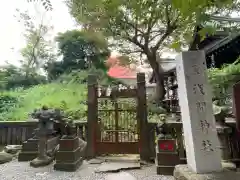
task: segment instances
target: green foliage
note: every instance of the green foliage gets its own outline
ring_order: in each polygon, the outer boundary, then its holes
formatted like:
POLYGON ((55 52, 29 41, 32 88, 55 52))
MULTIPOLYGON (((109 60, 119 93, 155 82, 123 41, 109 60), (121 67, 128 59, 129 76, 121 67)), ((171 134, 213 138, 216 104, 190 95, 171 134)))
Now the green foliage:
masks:
POLYGON ((187 0, 189 1, 181 0, 165 0, 172 3, 174 8, 178 9, 183 15, 187 17, 193 13, 194 13, 199 16, 203 14, 206 14, 207 10, 215 10, 216 12, 217 8, 221 8, 222 10, 221 14, 225 12, 223 11, 234 7, 235 4, 238 3, 236 0, 187 0))
POLYGON ((99 42, 87 36, 85 32, 77 30, 70 30, 72 31, 67 31, 63 33, 58 34, 56 38, 56 42, 58 43, 59 51, 60 55, 63 57, 61 61, 54 61, 46 63, 45 69, 48 73, 49 79, 54 79, 58 78, 62 74, 70 73, 72 71, 81 70, 85 70, 94 67, 98 69, 106 70, 105 63, 107 56, 109 56, 109 51, 107 47, 107 41, 99 44, 99 42))
POLYGON ((15 107, 15 106, 18 102, 18 98, 13 96, 10 94, 1 93, 0 96, 0 114, 2 114, 10 111, 11 109, 15 107))
POLYGON ((211 33, 218 28, 227 25, 229 30, 229 23, 225 24, 213 22, 209 22, 212 15, 229 15, 235 10, 239 9, 237 4, 230 6, 219 6, 216 0, 209 4, 206 0, 202 3, 198 0, 193 0, 185 2, 181 1, 180 2, 168 0, 100 0, 96 1, 94 0, 67 0, 71 15, 75 18, 77 22, 83 26, 86 32, 90 34, 99 33, 108 38, 114 48, 115 48, 123 54, 139 58, 139 55, 144 54, 147 61, 153 70, 156 78, 157 89, 155 98, 161 101, 164 97, 164 93, 165 91, 162 76, 162 70, 157 60, 157 55, 162 53, 167 49, 173 48, 180 52, 183 48, 187 48, 192 43, 194 31, 197 25, 204 24, 202 25, 210 24, 201 33, 202 37, 206 36, 206 31, 211 33))
POLYGON ((236 82, 240 80, 240 64, 237 62, 240 60, 237 60, 234 64, 226 65, 221 68, 214 68, 209 70, 208 74, 209 80, 213 90, 213 98, 220 101, 219 103, 221 104, 225 104, 227 100, 227 99, 231 98, 232 87, 236 82))
MULTIPOLYGON (((73 17, 82 25, 83 24, 87 31, 91 33, 96 32, 100 32, 111 39, 118 50, 120 49, 128 54, 132 52, 140 52, 145 54, 148 56, 150 51, 157 50, 162 51, 163 48, 177 48, 188 45, 192 41, 193 31, 196 25, 209 23, 204 31, 212 33, 213 29, 223 25, 225 23, 213 21, 210 17, 218 15, 229 17, 232 12, 239 10, 239 2, 235 0, 223 0, 219 1, 211 0, 191 0, 189 1, 181 0, 107 0, 109 1, 101 0, 97 1, 93 0, 67 0, 67 4, 73 17), (128 46, 129 42, 132 46, 128 46)), ((225 24, 229 27, 229 23, 225 24)), ((207 35, 205 32, 203 36, 207 35)))
POLYGON ((87 78, 88 74, 96 74, 98 77, 99 84, 113 84, 114 82, 106 75, 104 70, 100 75, 100 70, 95 69, 91 69, 87 71, 74 71, 68 74, 64 74, 55 81, 51 83, 47 84, 36 85, 30 88, 26 89, 16 89, 9 91, 3 92, 3 102, 0 97, 0 120, 24 120, 28 119, 28 114, 34 110, 40 108, 44 105, 47 105, 48 107, 61 109, 65 112, 69 119, 80 120, 86 120, 87 102, 87 78), (3 111, 1 111, 1 107, 5 107, 3 111), (11 98, 11 101, 7 100, 11 98))
POLYGON ((39 84, 46 83, 46 77, 36 74, 31 74, 30 76, 26 76, 22 71, 22 69, 10 64, 5 66, 0 70, 0 82, 1 84, 0 89, 3 90, 7 90, 21 87, 26 88, 30 87, 31 86, 39 84))
MULTIPOLYGON (((2 92, 0 96, 0 120, 24 120, 28 119, 28 114, 34 110, 34 109, 39 108, 44 105, 54 108, 59 108, 66 112, 67 116, 72 119, 86 120, 87 104, 86 102, 87 98, 87 86, 86 81, 88 73, 94 73, 93 69, 91 72, 81 71, 74 71, 71 73, 62 75, 58 80, 58 81, 43 85, 37 85, 33 87, 26 89, 17 89, 9 91, 2 92)), ((222 101, 220 105, 225 103, 230 94, 229 90, 235 82, 239 80, 240 76, 240 64, 236 64, 228 65, 220 69, 211 69, 208 74, 210 82, 213 88, 214 99, 222 101)), ((165 109, 162 108, 150 103, 148 103, 148 108, 149 116, 148 118, 150 122, 155 122, 160 119, 164 120, 166 118, 163 117, 166 113, 165 109)), ((135 102, 127 99, 120 102, 123 104, 125 109, 135 108, 136 106, 135 102)), ((101 84, 105 76, 101 76, 99 79, 99 84, 101 84)), ((218 114, 219 108, 214 107, 214 112, 218 114)), ((106 107, 102 103, 101 108, 110 108, 110 106, 106 107)), ((95 71, 96 75, 100 72, 95 71)))
POLYGON ((70 119, 79 119, 86 118, 86 103, 80 103, 82 102, 86 102, 87 93, 86 89, 86 85, 72 84, 51 83, 51 84, 42 85, 38 85, 28 89, 19 91, 11 91, 6 93, 8 96, 8 93, 13 94, 13 97, 20 99, 14 102, 14 107, 12 106, 12 102, 8 105, 12 107, 10 111, 0 113, 0 118, 3 120, 27 120, 30 112, 37 108, 41 108, 44 104, 52 108, 59 108, 65 111, 67 115, 70 119))

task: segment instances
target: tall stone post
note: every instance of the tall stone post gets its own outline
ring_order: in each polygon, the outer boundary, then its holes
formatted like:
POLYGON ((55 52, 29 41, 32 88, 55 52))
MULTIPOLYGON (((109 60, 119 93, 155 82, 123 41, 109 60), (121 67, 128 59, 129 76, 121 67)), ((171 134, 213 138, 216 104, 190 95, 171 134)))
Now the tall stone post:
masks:
POLYGON ((179 102, 181 111, 184 135, 185 147, 186 147, 187 161, 189 169, 196 173, 204 173, 217 172, 222 170, 221 159, 221 155, 219 147, 219 141, 217 136, 216 125, 213 113, 211 89, 208 83, 207 72, 205 57, 204 51, 191 51, 189 52, 182 52, 176 59, 177 65, 176 69, 177 73, 179 102))
POLYGON ((97 79, 95 75, 89 75, 88 78, 88 109, 87 124, 88 128, 87 133, 87 139, 86 158, 89 159, 90 159, 95 157, 96 149, 95 150, 96 138, 96 127, 98 116, 98 103, 97 98, 98 94, 97 87, 97 79))
POLYGON ((147 114, 147 106, 146 93, 146 89, 145 74, 143 73, 138 73, 137 76, 137 97, 138 101, 137 110, 137 120, 139 128, 139 133, 140 147, 139 145, 140 153, 140 159, 145 161, 149 161, 151 157, 151 145, 149 140, 151 136, 150 126, 148 125, 147 114))

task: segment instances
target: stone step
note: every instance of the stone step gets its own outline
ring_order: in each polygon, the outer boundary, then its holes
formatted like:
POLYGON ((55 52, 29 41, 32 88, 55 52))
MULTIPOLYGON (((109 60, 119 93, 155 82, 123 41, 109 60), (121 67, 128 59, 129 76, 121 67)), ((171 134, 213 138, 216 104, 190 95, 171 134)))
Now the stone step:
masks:
POLYGON ((105 162, 131 162, 129 163, 133 162, 132 163, 136 162, 140 162, 140 158, 139 155, 115 155, 117 156, 111 155, 113 156, 102 156, 95 158, 101 160, 105 162))

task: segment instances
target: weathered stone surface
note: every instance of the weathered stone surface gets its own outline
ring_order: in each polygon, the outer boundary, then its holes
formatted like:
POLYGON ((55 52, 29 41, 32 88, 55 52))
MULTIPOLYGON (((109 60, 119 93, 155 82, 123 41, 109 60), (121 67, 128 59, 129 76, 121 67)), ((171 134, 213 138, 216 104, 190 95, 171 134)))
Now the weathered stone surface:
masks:
POLYGON ((207 74, 207 70, 205 56, 204 51, 189 51, 187 52, 182 52, 176 59, 176 67, 178 86, 179 94, 182 94, 179 97, 179 103, 181 111, 181 116, 183 124, 184 137, 187 157, 187 162, 189 166, 194 172, 201 173, 206 173, 214 171, 221 171, 221 154, 219 146, 219 141, 217 135, 216 125, 213 114, 211 91, 208 81, 207 74))
POLYGON ((5 164, 3 163, 10 162, 13 158, 13 156, 12 155, 5 152, 0 152, 0 164, 5 164))
POLYGON ((38 152, 36 151, 23 151, 19 153, 18 156, 18 161, 22 162, 25 161, 30 161, 36 158, 38 154, 38 152))
POLYGON ((60 146, 59 151, 72 151, 73 149, 77 149, 79 147, 80 141, 79 143, 79 138, 76 137, 72 139, 67 139, 67 136, 64 140, 63 137, 61 140, 60 138, 59 144, 60 146))
POLYGON ((101 164, 105 161, 102 159, 98 159, 94 158, 96 159, 92 159, 87 162, 90 164, 101 164))
POLYGON ((63 162, 54 164, 54 169, 60 171, 73 172, 77 170, 83 163, 83 158, 79 157, 78 160, 77 160, 74 162, 63 163, 63 162))
POLYGON ((231 171, 223 170, 222 172, 218 172, 205 174, 199 174, 195 173, 188 168, 187 165, 177 165, 175 168, 174 172, 174 176, 175 180, 239 180, 240 178, 240 172, 231 171))
MULTIPOLYGON (((39 139, 29 138, 31 139, 29 139, 23 143, 22 149, 18 156, 18 161, 30 161, 36 158, 38 154, 38 143, 39 139)), ((54 156, 59 147, 57 146, 58 144, 59 138, 58 136, 56 137, 48 137, 47 144, 47 155, 50 156, 54 156)))
POLYGON ((69 163, 74 162, 80 158, 78 157, 82 157, 81 155, 82 151, 81 153, 81 149, 79 146, 77 149, 70 151, 58 151, 56 154, 56 159, 57 163, 69 163))
POLYGON ((7 153, 14 154, 18 153, 22 148, 22 145, 8 145, 4 147, 4 151, 7 153))
POLYGON ((86 154, 87 142, 81 139, 82 138, 77 138, 79 139, 79 145, 81 148, 81 155, 83 158, 84 160, 86 158, 86 154))
POLYGON ((135 169, 140 169, 141 167, 140 163, 122 162, 107 162, 102 164, 94 171, 97 172, 119 172, 121 170, 126 170, 130 169, 128 170, 135 169))
POLYGON ((105 177, 105 180, 137 180, 135 177, 128 173, 124 172, 118 172, 120 173, 110 174, 105 177))
POLYGON ((58 151, 56 154, 56 165, 55 163, 54 168, 55 170, 66 171, 76 171, 83 162, 84 156, 85 154, 86 144, 87 143, 82 140, 78 140, 80 139, 76 137, 75 138, 67 139, 67 137, 64 139, 60 139, 60 146, 58 151))
POLYGON ((223 169, 233 171, 237 171, 237 168, 235 164, 230 162, 222 162, 222 165, 223 169))
POLYGON ((38 140, 40 139, 29 138, 31 139, 26 140, 28 141, 23 142, 22 149, 22 151, 37 151, 38 145, 38 140))
POLYGON ((97 157, 97 159, 100 159, 107 162, 123 162, 136 163, 140 162, 140 158, 139 155, 135 155, 135 154, 128 155, 124 154, 125 155, 117 155, 107 156, 97 157))
POLYGON ((52 163, 53 162, 53 158, 51 157, 46 156, 43 158, 36 158, 30 162, 30 166, 35 167, 39 167, 46 166, 52 163))

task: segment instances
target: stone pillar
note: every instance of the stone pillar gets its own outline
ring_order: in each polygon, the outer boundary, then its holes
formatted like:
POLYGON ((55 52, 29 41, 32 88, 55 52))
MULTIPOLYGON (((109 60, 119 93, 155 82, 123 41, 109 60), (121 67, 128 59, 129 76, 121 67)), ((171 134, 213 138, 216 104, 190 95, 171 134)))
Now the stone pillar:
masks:
POLYGON ((138 100, 137 111, 137 120, 139 128, 139 139, 140 143, 139 147, 140 151, 140 159, 146 161, 150 161, 151 151, 150 145, 151 145, 149 141, 151 133, 150 129, 150 125, 148 124, 147 117, 147 104, 146 97, 145 74, 143 73, 138 73, 137 76, 137 96, 138 100))
POLYGON ((216 125, 213 113, 211 89, 208 83, 207 72, 205 57, 204 51, 191 51, 189 52, 182 52, 176 59, 177 65, 176 69, 177 73, 178 87, 179 102, 181 111, 183 126, 185 145, 186 149, 187 161, 189 169, 196 173, 207 173, 222 170, 221 159, 221 155, 219 147, 219 141, 217 136, 216 125))
POLYGON ((98 119, 98 103, 97 98, 98 94, 97 87, 97 79, 95 75, 89 75, 88 78, 88 113, 87 120, 88 126, 87 135, 87 139, 86 158, 89 159, 90 159, 95 157, 96 149, 95 151, 96 135, 96 126, 98 119))
POLYGON ((44 134, 43 136, 40 136, 39 140, 38 151, 38 155, 39 159, 45 159, 47 155, 47 150, 46 152, 47 144, 47 138, 44 134))

